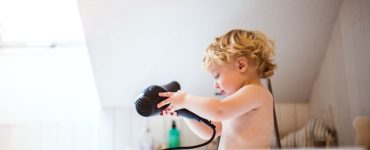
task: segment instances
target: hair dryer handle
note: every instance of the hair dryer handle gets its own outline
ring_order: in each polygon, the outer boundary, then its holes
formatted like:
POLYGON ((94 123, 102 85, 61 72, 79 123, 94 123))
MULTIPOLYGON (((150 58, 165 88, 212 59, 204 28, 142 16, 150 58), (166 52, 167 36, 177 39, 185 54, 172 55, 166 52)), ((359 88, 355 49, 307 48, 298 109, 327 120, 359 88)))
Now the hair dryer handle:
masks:
POLYGON ((186 109, 180 109, 176 111, 178 116, 186 117, 187 118, 196 120, 196 121, 205 123, 207 125, 212 128, 215 128, 215 125, 212 124, 211 121, 208 120, 201 117, 190 111, 186 109))

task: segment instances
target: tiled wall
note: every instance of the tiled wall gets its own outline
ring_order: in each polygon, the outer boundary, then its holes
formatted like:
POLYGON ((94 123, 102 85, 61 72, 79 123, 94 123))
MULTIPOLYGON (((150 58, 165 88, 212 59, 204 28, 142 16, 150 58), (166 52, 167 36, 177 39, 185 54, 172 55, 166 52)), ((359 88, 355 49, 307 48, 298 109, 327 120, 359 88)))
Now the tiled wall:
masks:
MULTIPOLYGON (((172 118, 157 117, 145 118, 137 115, 136 111, 130 108, 105 108, 99 117, 98 121, 92 122, 67 123, 59 124, 42 123, 34 124, 16 124, 0 125, 0 150, 122 150, 139 149, 139 142, 142 132, 148 123, 157 147, 158 147, 162 144, 166 145, 167 139, 167 134, 170 127, 172 118)), ((204 141, 200 139, 190 131, 182 120, 176 119, 177 124, 181 134, 181 141, 182 145, 195 145, 204 141)))
MULTIPOLYGON (((162 144, 166 145, 168 131, 171 126, 171 122, 173 118, 167 118, 158 116, 154 117, 146 118, 139 116, 133 108, 105 108, 100 115, 98 121, 92 122, 67 123, 61 124, 48 124, 44 123, 34 124, 26 124, 0 125, 0 150, 124 150, 139 149, 139 143, 141 135, 148 124, 156 144, 157 149, 162 144)), ((287 132, 298 129, 304 125, 310 119, 308 103, 276 103, 279 126, 281 135, 287 134, 287 132)), ((183 146, 195 145, 204 142, 193 133, 190 130, 181 119, 175 119, 181 134, 181 142, 183 146)), ((206 149, 204 146, 198 149, 206 149)))
POLYGON ((307 102, 279 102, 275 104, 277 118, 280 135, 282 137, 286 135, 290 132, 298 130, 307 124, 310 119, 311 119, 310 110, 309 106, 307 102))
POLYGON ((93 132, 94 130, 91 125, 77 124, 19 124, 15 125, 0 125, 0 149, 3 150, 97 150, 97 135, 93 132))

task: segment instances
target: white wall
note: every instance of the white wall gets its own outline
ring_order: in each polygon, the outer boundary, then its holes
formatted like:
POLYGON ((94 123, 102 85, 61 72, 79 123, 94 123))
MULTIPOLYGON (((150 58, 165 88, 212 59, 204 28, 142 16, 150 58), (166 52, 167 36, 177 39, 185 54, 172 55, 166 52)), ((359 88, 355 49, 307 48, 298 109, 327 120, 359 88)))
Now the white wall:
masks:
POLYGON ((55 48, 0 48, 0 124, 10 124, 40 122, 66 122, 87 119, 94 119, 100 109, 100 105, 97 92, 87 51, 82 45, 81 47, 55 48))
POLYGON ((276 42, 276 61, 278 68, 272 79, 275 99, 279 101, 307 101, 322 58, 329 40, 330 33, 342 0, 214 0, 137 0, 133 1, 125 0, 78 0, 79 8, 99 92, 103 106, 114 107, 131 106, 142 89, 152 84, 164 84, 172 80, 176 80, 180 82, 183 90, 196 95, 213 96, 216 91, 212 87, 213 80, 202 68, 202 56, 205 48, 216 37, 232 29, 237 28, 256 30, 261 30, 276 42), (303 73, 298 70, 309 70, 303 73))
POLYGON ((319 116, 323 113, 332 112, 333 116, 334 124, 337 129, 340 145, 354 145, 354 134, 352 126, 352 121, 355 116, 362 115, 370 116, 370 77, 370 30, 370 1, 366 0, 344 0, 337 18, 325 56, 322 63, 321 68, 314 85, 310 98, 310 106, 313 116, 319 116))

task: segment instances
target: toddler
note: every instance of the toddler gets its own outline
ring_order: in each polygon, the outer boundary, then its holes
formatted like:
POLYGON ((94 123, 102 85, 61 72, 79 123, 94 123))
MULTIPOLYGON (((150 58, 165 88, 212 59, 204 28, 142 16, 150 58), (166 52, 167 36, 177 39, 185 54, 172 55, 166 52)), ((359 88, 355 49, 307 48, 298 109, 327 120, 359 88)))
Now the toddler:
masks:
MULTIPOLYGON (((216 38, 214 42, 207 48, 204 55, 203 64, 205 68, 215 80, 214 86, 221 94, 226 97, 221 100, 214 97, 202 97, 189 94, 183 91, 158 93, 162 97, 169 97, 157 105, 160 107, 170 104, 162 113, 162 115, 178 116, 175 111, 179 109, 185 108, 204 118, 211 120, 216 127, 216 136, 222 135, 220 141, 219 148, 223 150, 228 149, 268 148, 274 135, 273 132, 274 125, 273 120, 273 98, 271 93, 261 84, 261 79, 272 77, 276 65, 271 61, 274 54, 274 43, 261 32, 257 31, 237 30, 232 30, 221 36, 216 38)), ((212 134, 212 129, 201 123, 190 119, 184 118, 185 122, 193 132, 203 139, 209 139, 212 134)))

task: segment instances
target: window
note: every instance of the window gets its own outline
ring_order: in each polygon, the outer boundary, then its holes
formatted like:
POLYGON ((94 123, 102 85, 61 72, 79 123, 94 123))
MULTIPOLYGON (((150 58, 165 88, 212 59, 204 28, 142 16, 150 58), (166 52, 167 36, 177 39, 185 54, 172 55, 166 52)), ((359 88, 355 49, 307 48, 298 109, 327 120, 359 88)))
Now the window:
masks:
POLYGON ((100 105, 90 64, 88 52, 84 41, 84 37, 81 23, 78 11, 77 2, 73 0, 0 0, 0 92, 0 124, 10 124, 36 122, 65 122, 95 119, 100 109, 100 105))
POLYGON ((30 46, 40 45, 53 46, 57 43, 57 45, 72 45, 84 43, 84 37, 77 4, 77 1, 73 0, 2 0, 0 3, 0 41, 3 46, 15 45, 30 46))

